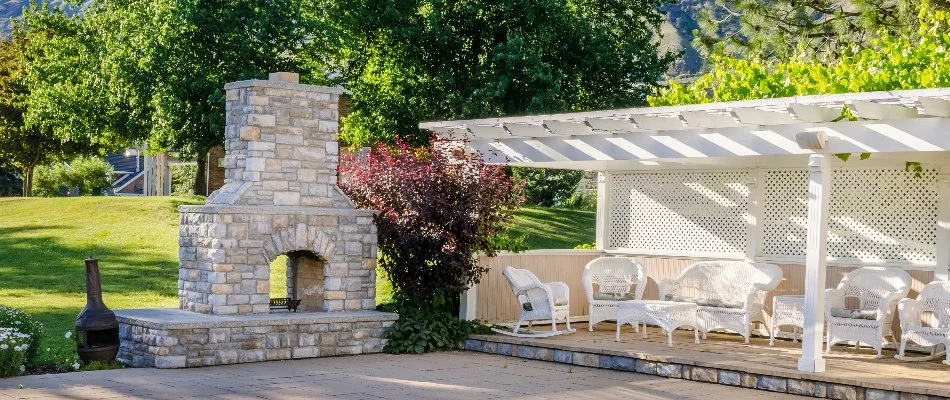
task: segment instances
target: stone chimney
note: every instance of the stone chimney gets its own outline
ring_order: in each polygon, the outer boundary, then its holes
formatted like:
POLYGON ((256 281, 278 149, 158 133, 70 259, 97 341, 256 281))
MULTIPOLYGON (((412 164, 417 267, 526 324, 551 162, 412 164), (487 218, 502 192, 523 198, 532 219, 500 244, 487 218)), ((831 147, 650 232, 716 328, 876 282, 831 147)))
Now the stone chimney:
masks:
POLYGON ((349 202, 336 187, 338 155, 338 102, 343 90, 335 88, 299 84, 299 75, 295 73, 280 72, 271 74, 268 81, 251 80, 227 84, 225 185, 208 198, 207 204, 335 207, 335 203, 349 202))

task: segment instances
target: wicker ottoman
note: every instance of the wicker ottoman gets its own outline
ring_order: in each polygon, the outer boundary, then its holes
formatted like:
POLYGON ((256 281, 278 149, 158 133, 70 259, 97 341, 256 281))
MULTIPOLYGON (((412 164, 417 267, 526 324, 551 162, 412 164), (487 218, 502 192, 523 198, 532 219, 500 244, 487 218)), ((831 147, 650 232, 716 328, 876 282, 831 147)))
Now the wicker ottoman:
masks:
POLYGON ((620 341, 620 330, 622 325, 628 323, 636 327, 635 323, 644 323, 642 337, 647 338, 646 324, 652 324, 660 327, 668 335, 667 346, 672 347, 672 331, 681 327, 694 328, 694 343, 699 343, 698 329, 696 331, 696 315, 697 307, 695 303, 649 300, 630 300, 619 302, 617 309, 617 324, 615 341, 620 341))

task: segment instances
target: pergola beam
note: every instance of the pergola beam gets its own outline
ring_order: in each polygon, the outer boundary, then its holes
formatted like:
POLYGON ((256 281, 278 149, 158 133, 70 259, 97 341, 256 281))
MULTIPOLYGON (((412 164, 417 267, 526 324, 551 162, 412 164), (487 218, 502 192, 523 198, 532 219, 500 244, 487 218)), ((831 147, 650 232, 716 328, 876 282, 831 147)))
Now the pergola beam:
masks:
MULTIPOLYGON (((424 122, 419 125, 422 129, 435 130, 439 128, 465 126, 499 126, 504 123, 518 123, 537 124, 547 120, 574 121, 578 122, 593 118, 600 119, 636 120, 642 116, 659 118, 682 119, 682 113, 703 112, 712 114, 727 115, 737 109, 746 108, 785 113, 789 114, 801 122, 828 122, 840 117, 842 108, 858 102, 871 102, 887 105, 894 105, 909 108, 916 108, 919 103, 926 114, 936 116, 947 116, 950 97, 950 88, 927 89, 873 92, 852 93, 751 100, 687 105, 620 109, 573 113, 447 121, 424 122)), ((781 124, 785 122, 777 121, 766 121, 765 125, 781 124)), ((858 116, 864 118, 877 118, 871 115, 862 115, 859 111, 858 116)))
POLYGON ((549 135, 545 137, 477 140, 470 143, 470 147, 485 154, 485 161, 491 163, 533 163, 579 161, 653 160, 671 158, 702 158, 748 156, 769 156, 811 153, 798 147, 794 138, 799 132, 824 131, 829 137, 824 153, 878 153, 950 150, 950 118, 915 118, 911 119, 875 121, 843 121, 821 124, 795 124, 714 129, 686 129, 678 131, 658 131, 570 136, 549 135))

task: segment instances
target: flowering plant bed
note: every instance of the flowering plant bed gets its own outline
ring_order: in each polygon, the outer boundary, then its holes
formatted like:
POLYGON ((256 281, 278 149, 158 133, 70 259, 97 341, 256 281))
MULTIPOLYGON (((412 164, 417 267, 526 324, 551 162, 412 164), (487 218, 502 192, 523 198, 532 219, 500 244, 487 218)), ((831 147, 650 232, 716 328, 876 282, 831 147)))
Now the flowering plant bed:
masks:
POLYGON ((0 377, 7 377, 22 374, 25 370, 25 364, 29 347, 31 336, 11 328, 0 328, 0 377))
POLYGON ((15 330, 23 334, 28 335, 28 344, 26 356, 28 360, 35 360, 38 353, 40 339, 43 331, 43 327, 41 323, 37 322, 32 316, 14 308, 0 306, 0 328, 6 328, 15 330))

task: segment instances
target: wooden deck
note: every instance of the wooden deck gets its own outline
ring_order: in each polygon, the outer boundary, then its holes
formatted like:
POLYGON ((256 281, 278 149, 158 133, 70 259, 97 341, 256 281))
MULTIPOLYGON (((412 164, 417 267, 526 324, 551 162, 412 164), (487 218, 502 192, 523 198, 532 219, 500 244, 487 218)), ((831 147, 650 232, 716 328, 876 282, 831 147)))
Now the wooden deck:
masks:
POLYGON ((915 398, 950 397, 950 367, 937 361, 921 362, 904 362, 893 359, 894 351, 885 350, 885 359, 875 359, 873 350, 835 345, 831 353, 826 353, 827 367, 825 373, 804 373, 797 371, 797 360, 800 356, 800 343, 778 339, 775 347, 769 347, 767 337, 753 337, 749 345, 744 344, 740 336, 724 334, 711 334, 699 344, 694 344, 692 331, 679 330, 674 333, 673 348, 666 347, 666 336, 655 327, 649 327, 649 338, 644 339, 627 324, 623 328, 620 342, 614 342, 614 323, 599 323, 595 332, 588 332, 586 323, 574 324, 578 331, 574 334, 540 339, 525 339, 499 335, 474 336, 466 346, 471 350, 521 356, 525 358, 546 359, 549 352, 553 361, 608 368, 626 365, 628 370, 672 377, 754 387, 760 389, 833 398, 915 398), (638 364, 630 367, 628 358, 638 364), (710 377, 711 371, 716 371, 716 377, 710 377), (568 360, 569 352, 575 355, 568 360))

